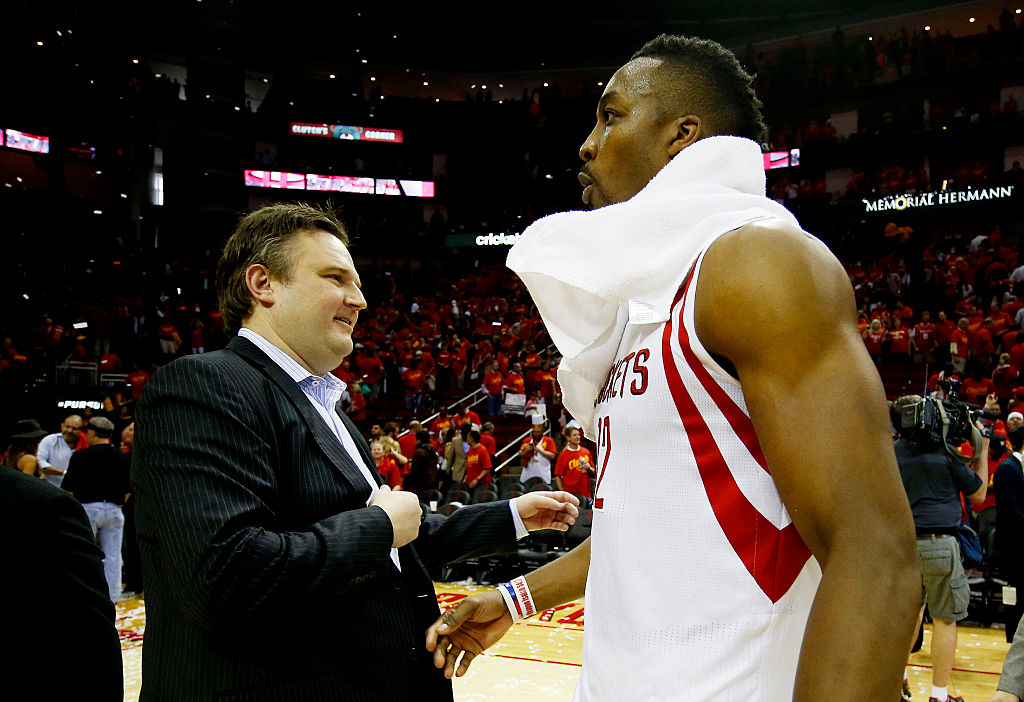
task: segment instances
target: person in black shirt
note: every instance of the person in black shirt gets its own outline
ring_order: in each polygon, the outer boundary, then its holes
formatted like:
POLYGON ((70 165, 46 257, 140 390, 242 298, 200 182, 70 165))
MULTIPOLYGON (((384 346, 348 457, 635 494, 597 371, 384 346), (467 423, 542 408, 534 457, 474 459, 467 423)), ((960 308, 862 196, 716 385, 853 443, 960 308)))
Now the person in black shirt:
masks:
MULTIPOLYGON (((969 464, 954 457, 940 436, 937 441, 927 430, 913 430, 895 442, 894 448, 901 479, 909 500, 917 534, 917 547, 924 599, 919 617, 923 616, 924 604, 928 604, 933 623, 931 653, 933 661, 931 700, 938 702, 962 702, 962 698, 948 696, 948 684, 955 656, 957 635, 956 622, 966 617, 970 592, 956 535, 962 516, 960 492, 974 503, 984 501, 988 483, 988 437, 983 438, 977 459, 969 464)), ((920 397, 913 396, 898 399, 893 408, 922 401, 920 397)))
POLYGON ((20 698, 11 688, 18 683, 37 686, 33 698, 57 700, 87 699, 99 702, 122 702, 123 680, 121 649, 115 622, 115 606, 109 601, 99 551, 82 508, 75 499, 47 482, 0 465, 0 558, 6 573, 0 580, 0 600, 4 605, 0 635, 0 647, 6 654, 0 658, 0 669, 5 681, 4 699, 20 698), (50 593, 45 606, 28 606, 26 595, 30 590, 50 593))
POLYGON ((1009 642, 1013 640, 1018 622, 1024 612, 1020 588, 1024 586, 1024 472, 1022 472, 1021 451, 1024 446, 1024 426, 1018 426, 1008 432, 1011 453, 997 466, 993 481, 996 503, 996 541, 1000 551, 1006 554, 1007 560, 1009 585, 1018 589, 1017 605, 1009 609, 1006 624, 1006 637, 1009 642))
POLYGON ((129 459, 111 444, 114 428, 113 422, 103 417, 93 417, 86 426, 86 438, 90 446, 74 453, 61 486, 81 503, 88 517, 94 533, 104 553, 104 572, 111 601, 118 602, 122 590, 121 555, 122 537, 125 522, 122 507, 130 492, 129 459))

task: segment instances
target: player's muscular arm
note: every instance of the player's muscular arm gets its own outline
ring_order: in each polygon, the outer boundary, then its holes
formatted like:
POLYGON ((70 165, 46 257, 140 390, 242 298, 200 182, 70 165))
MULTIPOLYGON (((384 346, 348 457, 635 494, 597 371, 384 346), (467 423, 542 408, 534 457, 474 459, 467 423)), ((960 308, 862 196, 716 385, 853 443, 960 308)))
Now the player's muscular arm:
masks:
POLYGON ((696 292, 695 322, 698 336, 709 352, 729 359, 736 368, 756 432, 777 487, 796 528, 821 565, 824 575, 807 624, 793 698, 798 701, 896 699, 921 597, 912 519, 895 463, 883 386, 857 332, 854 297, 843 268, 821 243, 782 223, 750 225, 720 238, 706 253, 696 292))

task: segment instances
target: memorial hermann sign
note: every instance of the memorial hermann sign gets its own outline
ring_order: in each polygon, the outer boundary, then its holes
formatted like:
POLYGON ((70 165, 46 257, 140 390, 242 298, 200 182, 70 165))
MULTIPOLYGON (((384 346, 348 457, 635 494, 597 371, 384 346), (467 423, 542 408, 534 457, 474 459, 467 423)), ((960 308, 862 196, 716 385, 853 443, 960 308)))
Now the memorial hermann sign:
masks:
POLYGON ((1005 199, 1013 197, 1015 186, 1009 185, 975 189, 971 188, 961 191, 938 191, 928 192, 916 195, 911 194, 885 197, 873 200, 861 199, 865 206, 865 212, 878 212, 892 210, 900 211, 915 208, 950 205, 970 202, 1005 199))

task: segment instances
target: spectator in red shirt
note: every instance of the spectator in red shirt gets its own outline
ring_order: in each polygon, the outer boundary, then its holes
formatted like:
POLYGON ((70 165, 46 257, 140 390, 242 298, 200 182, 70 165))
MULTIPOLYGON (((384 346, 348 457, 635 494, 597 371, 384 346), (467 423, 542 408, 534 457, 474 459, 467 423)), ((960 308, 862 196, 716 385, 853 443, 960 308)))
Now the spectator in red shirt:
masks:
POLYGON ((1010 364, 1019 371, 1024 370, 1024 337, 1018 339, 1017 343, 1012 346, 1009 351, 1010 355, 1010 364))
POLYGON ((127 383, 131 390, 132 399, 137 400, 141 395, 150 377, 150 375, 133 364, 132 369, 127 378, 127 383))
POLYGON ((1013 394, 1012 390, 1016 383, 1019 374, 1018 370, 1011 365, 1011 356, 1007 353, 1000 354, 999 364, 992 374, 992 381, 995 389, 995 393, 1002 407, 1008 407, 1011 398, 1013 394))
POLYGON ((984 376, 982 364, 973 358, 967 365, 967 376, 962 382, 960 388, 960 394, 964 401, 968 403, 983 406, 988 395, 994 393, 995 389, 992 380, 984 376))
POLYGON ((354 363, 358 373, 362 378, 363 383, 370 389, 369 398, 372 401, 378 397, 380 389, 380 383, 384 376, 384 366, 375 349, 364 349, 358 350, 354 363))
POLYGON ((481 443, 481 433, 475 429, 471 429, 468 435, 470 449, 466 456, 466 475, 465 480, 471 489, 476 487, 479 482, 492 483, 492 478, 491 472, 492 466, 491 458, 486 449, 481 443))
POLYGON ((988 317, 994 322, 990 330, 993 336, 998 336, 1013 325, 1013 318, 1008 314, 1002 311, 997 301, 992 301, 990 308, 990 312, 988 317))
POLYGON ((985 318, 983 326, 974 333, 972 350, 985 369, 992 368, 992 358, 994 353, 993 328, 993 320, 990 318, 985 318))
POLYGON ((535 377, 536 385, 540 395, 548 405, 551 405, 554 395, 555 386, 554 382, 555 378, 555 372, 551 367, 551 363, 548 359, 541 362, 541 368, 536 372, 535 377))
POLYGON ((393 490, 402 490, 402 477, 401 472, 396 462, 391 456, 385 455, 385 450, 381 442, 376 441, 371 444, 371 454, 376 463, 378 473, 382 476, 388 486, 393 490))
POLYGON ((890 341, 889 352, 892 359, 908 363, 911 351, 909 331, 903 326, 902 317, 894 316, 892 320, 892 326, 888 331, 888 336, 890 341))
POLYGON ((480 416, 465 403, 459 406, 459 411, 457 415, 458 423, 468 422, 475 427, 480 427, 482 425, 480 416))
POLYGON ((950 354, 950 359, 954 370, 959 373, 963 372, 969 355, 971 343, 970 337, 967 332, 968 322, 967 318, 962 318, 959 322, 956 329, 950 334, 950 340, 949 344, 950 354))
POLYGON ((425 373, 420 369, 416 367, 409 367, 401 374, 402 382, 405 388, 405 407, 413 412, 417 412, 422 399, 422 389, 426 379, 425 373))
POLYGON ((915 364, 925 363, 934 364, 936 360, 934 351, 936 346, 936 326, 930 322, 930 314, 927 310, 921 313, 921 321, 910 331, 911 341, 911 347, 913 351, 913 360, 915 364))
POLYGON ((497 371, 497 363, 493 361, 489 364, 487 373, 483 376, 482 387, 488 395, 488 414, 492 416, 497 416, 501 414, 502 400, 502 393, 504 385, 504 378, 501 373, 497 371))
POLYGON ((523 367, 521 363, 517 362, 513 365, 513 370, 505 376, 504 387, 510 392, 518 394, 525 394, 525 379, 523 375, 523 367))
POLYGON ((496 455, 496 441, 493 436, 494 424, 488 421, 483 423, 481 435, 481 444, 485 447, 492 458, 496 455))
POLYGON ((867 350, 876 366, 880 366, 882 362, 883 344, 887 337, 886 332, 882 325, 880 318, 872 319, 868 328, 862 335, 867 350))
POLYGON ((438 410, 438 417, 434 419, 430 426, 430 432, 432 440, 438 444, 443 444, 445 434, 449 428, 457 425, 450 416, 448 408, 442 403, 438 410))
POLYGON ((579 429, 574 427, 567 431, 567 445, 558 456, 554 472, 555 484, 558 490, 565 490, 582 498, 580 503, 589 505, 592 494, 589 477, 595 473, 595 467, 593 458, 588 449, 580 446, 581 433, 579 429))
POLYGON ((413 420, 409 422, 408 431, 397 439, 401 452, 407 459, 411 460, 417 444, 417 435, 422 429, 422 424, 417 420, 413 420))
POLYGON ((348 406, 344 410, 352 421, 361 421, 366 419, 366 400, 359 381, 353 381, 347 388, 349 399, 348 406))

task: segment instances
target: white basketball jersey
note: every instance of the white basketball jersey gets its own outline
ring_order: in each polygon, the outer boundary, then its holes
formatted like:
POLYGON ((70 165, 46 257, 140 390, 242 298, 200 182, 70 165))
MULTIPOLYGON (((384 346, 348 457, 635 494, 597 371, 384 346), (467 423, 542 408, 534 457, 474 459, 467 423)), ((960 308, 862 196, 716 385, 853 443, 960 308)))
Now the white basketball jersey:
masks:
POLYGON ((791 700, 798 658, 808 615, 822 571, 792 524, 771 477, 748 414, 740 385, 716 364, 697 339, 694 329, 694 297, 702 253, 672 308, 670 321, 660 324, 627 325, 617 357, 596 406, 597 464, 598 475, 587 587, 583 667, 574 699, 580 702, 659 700, 694 702, 779 702, 791 700))

